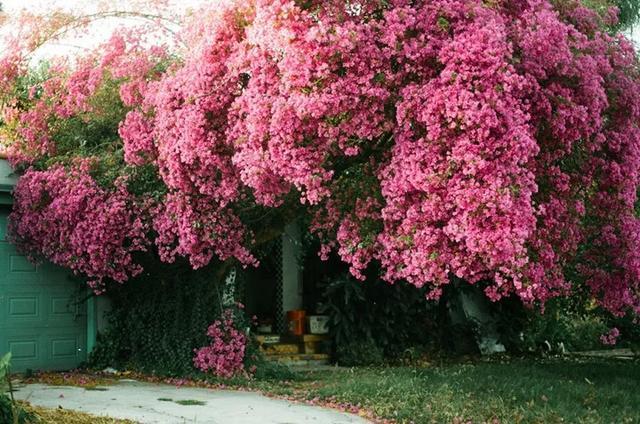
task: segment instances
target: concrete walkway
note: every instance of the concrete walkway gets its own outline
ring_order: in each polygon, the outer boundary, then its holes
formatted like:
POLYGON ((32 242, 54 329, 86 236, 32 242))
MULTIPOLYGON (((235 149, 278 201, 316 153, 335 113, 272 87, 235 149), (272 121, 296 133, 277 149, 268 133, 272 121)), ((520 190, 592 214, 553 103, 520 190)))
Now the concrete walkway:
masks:
POLYGON ((35 405, 50 408, 62 408, 80 411, 96 415, 117 418, 124 418, 146 424, 156 423, 169 424, 197 423, 216 424, 295 424, 302 423, 325 424, 369 423, 363 418, 329 409, 293 403, 287 401, 268 398, 258 393, 182 387, 178 388, 169 385, 144 383, 133 381, 127 381, 95 390, 87 390, 81 387, 53 386, 38 384, 31 384, 19 387, 15 395, 17 399, 25 400, 35 405), (175 401, 182 401, 187 404, 180 404, 175 401))

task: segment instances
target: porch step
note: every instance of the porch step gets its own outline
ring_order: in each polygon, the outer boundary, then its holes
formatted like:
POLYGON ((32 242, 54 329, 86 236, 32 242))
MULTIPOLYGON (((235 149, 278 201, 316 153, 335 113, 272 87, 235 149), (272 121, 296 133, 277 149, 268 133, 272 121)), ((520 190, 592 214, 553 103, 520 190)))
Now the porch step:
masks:
POLYGON ((261 350, 266 354, 295 354, 300 353, 300 345, 293 343, 277 343, 273 344, 261 344, 261 350))
POLYGON ((275 343, 290 342, 318 342, 330 340, 330 337, 327 335, 313 334, 295 335, 286 334, 282 335, 274 334, 259 334, 254 337, 260 343, 271 344, 275 343))
POLYGON ((289 335, 259 335, 255 337, 263 353, 269 355, 274 354, 281 355, 304 354, 310 355, 315 354, 325 354, 328 350, 330 339, 327 335, 323 335, 304 334, 299 336, 289 335))
POLYGON ((314 366, 329 365, 329 355, 324 353, 309 354, 301 353, 296 354, 266 354, 265 358, 270 361, 282 363, 291 366, 314 366))

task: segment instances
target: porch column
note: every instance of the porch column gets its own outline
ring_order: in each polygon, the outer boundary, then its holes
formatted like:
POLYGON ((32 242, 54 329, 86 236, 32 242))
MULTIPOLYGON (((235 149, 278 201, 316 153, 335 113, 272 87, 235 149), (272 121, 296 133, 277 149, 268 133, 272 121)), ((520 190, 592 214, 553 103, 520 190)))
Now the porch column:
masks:
MULTIPOLYGON (((298 263, 298 259, 301 247, 301 237, 300 228, 297 223, 293 223, 286 226, 284 234, 282 236, 281 258, 282 262, 282 288, 281 303, 282 307, 281 318, 282 322, 286 323, 286 312, 290 310, 303 309, 303 296, 302 273, 298 263)), ((286 325, 284 329, 286 332, 286 325)))

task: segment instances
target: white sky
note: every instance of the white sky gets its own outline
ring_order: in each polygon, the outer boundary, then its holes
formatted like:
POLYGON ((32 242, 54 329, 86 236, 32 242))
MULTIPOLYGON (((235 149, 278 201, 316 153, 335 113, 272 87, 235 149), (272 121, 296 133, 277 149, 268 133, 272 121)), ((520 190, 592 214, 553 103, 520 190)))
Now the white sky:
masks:
MULTIPOLYGON (((46 10, 54 7, 59 8, 61 7, 66 9, 81 10, 85 8, 90 8, 101 2, 94 0, 2 0, 3 10, 9 13, 14 13, 23 9, 34 10, 46 10)), ((207 0, 169 0, 169 3, 178 10, 184 10, 204 3, 207 0)), ((133 2, 124 0, 113 0, 106 4, 114 4, 127 5, 133 2)))
MULTIPOLYGON (((22 0, 1 0, 4 12, 9 15, 13 15, 25 9, 32 11, 44 11, 54 8, 60 8, 76 10, 91 10, 99 3, 108 4, 110 8, 122 10, 136 2, 135 0, 22 0)), ((120 18, 102 20, 91 28, 91 35, 82 39, 64 40, 46 45, 38 55, 42 57, 71 54, 79 48, 86 48, 98 42, 105 40, 120 26, 133 24, 134 21, 120 18)), ((196 7, 206 2, 216 0, 167 0, 173 9, 182 12, 196 7)), ((640 25, 636 25, 636 29, 629 32, 637 47, 640 47, 640 25)))
MULTIPOLYGON (((63 55, 72 55, 76 50, 93 47, 96 43, 107 40, 116 29, 123 26, 140 24, 140 20, 121 18, 100 19, 90 27, 90 35, 80 38, 74 37, 47 44, 35 55, 34 60, 49 57, 63 55)), ((131 8, 132 4, 141 1, 112 0, 1 0, 3 12, 10 16, 15 15, 24 10, 34 12, 50 10, 54 8, 90 12, 96 8, 98 4, 107 4, 110 10, 127 10, 131 8)), ((195 8, 209 0, 167 0, 171 8, 179 13, 195 8)))
POLYGON ((625 35, 630 36, 630 38, 634 41, 637 50, 640 46, 640 25, 636 24, 635 24, 634 28, 633 28, 625 35))

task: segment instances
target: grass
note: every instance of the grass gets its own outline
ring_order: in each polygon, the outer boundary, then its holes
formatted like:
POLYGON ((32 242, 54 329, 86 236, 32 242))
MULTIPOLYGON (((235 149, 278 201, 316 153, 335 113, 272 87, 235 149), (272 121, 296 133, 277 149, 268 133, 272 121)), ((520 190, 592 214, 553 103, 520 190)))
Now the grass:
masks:
POLYGON ((640 423, 640 363, 634 362, 590 360, 582 362, 559 360, 515 360, 507 362, 484 362, 444 365, 427 368, 400 367, 344 369, 308 372, 299 380, 287 383, 256 383, 262 390, 275 394, 339 405, 351 404, 373 412, 377 417, 394 419, 401 423, 487 422, 514 423, 640 423))
POLYGON ((38 406, 28 405, 26 409, 35 413, 39 419, 38 423, 55 424, 135 424, 134 421, 104 417, 100 417, 84 413, 60 408, 54 409, 43 408, 38 406))
POLYGON ((183 400, 177 400, 173 402, 180 405, 189 406, 202 406, 206 404, 206 402, 198 400, 190 399, 187 399, 183 400))
POLYGON ((179 400, 175 400, 171 398, 162 397, 157 399, 158 401, 165 402, 173 402, 180 405, 187 406, 201 406, 206 405, 206 402, 198 400, 190 399, 179 400))
POLYGON ((23 383, 35 383, 33 382, 57 386, 71 386, 82 387, 88 390, 102 390, 100 386, 104 387, 112 384, 117 381, 111 376, 107 377, 94 374, 89 374, 73 371, 75 372, 46 372, 31 374, 27 377, 23 378, 23 383))
MULTIPOLYGON (((324 370, 274 374, 272 379, 234 379, 219 387, 215 385, 215 381, 179 380, 185 384, 215 388, 243 388, 256 389, 275 396, 296 399, 356 412, 369 412, 381 419, 388 419, 403 423, 563 423, 582 423, 586 424, 607 423, 640 423, 640 362, 605 359, 528 359, 431 363, 421 366, 339 368, 324 370)), ((69 384, 76 381, 90 387, 107 383, 86 375, 79 375, 61 380, 53 377, 48 380, 69 384)), ((202 405, 200 401, 159 398, 158 401, 174 402, 185 405, 202 405)), ((84 424, 84 421, 52 421, 52 423, 84 424)), ((104 423, 119 423, 123 421, 104 421, 104 423)), ((134 376, 143 380, 145 375, 134 376)))

